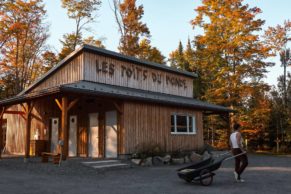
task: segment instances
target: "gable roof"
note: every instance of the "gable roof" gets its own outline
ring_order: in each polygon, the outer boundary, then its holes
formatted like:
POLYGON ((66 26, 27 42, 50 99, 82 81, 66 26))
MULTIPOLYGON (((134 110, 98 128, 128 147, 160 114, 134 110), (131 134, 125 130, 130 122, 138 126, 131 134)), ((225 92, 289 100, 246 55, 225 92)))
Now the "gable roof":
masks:
POLYGON ((109 57, 123 61, 132 63, 164 71, 181 75, 193 78, 197 78, 197 74, 173 68, 166 65, 156 63, 139 59, 138 59, 134 57, 124 55, 116 52, 93 46, 84 44, 69 55, 46 73, 27 88, 18 94, 18 96, 25 94, 45 80, 51 75, 78 55, 83 52, 88 52, 98 54, 100 55, 109 57))

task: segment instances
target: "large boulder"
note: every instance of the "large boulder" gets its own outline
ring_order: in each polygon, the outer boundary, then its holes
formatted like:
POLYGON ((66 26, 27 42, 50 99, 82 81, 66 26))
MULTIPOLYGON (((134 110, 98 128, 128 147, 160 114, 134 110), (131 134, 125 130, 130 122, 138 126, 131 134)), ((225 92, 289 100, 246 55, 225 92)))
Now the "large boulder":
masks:
POLYGON ((146 157, 148 158, 144 159, 141 165, 144 166, 148 166, 148 167, 153 165, 152 161, 152 157, 146 157))
POLYGON ((161 159, 163 159, 163 163, 166 164, 170 164, 171 158, 171 156, 169 154, 165 156, 161 159))
POLYGON ((140 165, 142 161, 141 159, 131 159, 131 161, 133 164, 140 165))
POLYGON ((180 158, 172 158, 172 163, 175 164, 184 164, 184 157, 180 158))
POLYGON ((152 159, 152 161, 153 165, 158 166, 160 166, 164 164, 163 162, 163 158, 159 156, 154 156, 152 159))
POLYGON ((202 160, 202 156, 196 153, 197 152, 192 152, 190 155, 190 161, 195 162, 201 161, 202 160))

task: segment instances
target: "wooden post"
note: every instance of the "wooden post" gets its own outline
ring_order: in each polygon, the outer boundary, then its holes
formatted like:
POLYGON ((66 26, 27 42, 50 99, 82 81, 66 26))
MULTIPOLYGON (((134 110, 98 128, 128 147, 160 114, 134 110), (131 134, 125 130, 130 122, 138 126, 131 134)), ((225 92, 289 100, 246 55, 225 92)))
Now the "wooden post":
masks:
POLYGON ((62 136, 61 136, 64 142, 63 149, 62 154, 63 152, 63 160, 67 160, 66 159, 68 155, 68 101, 67 97, 62 97, 62 113, 61 122, 62 136))
POLYGON ((106 112, 102 111, 100 112, 99 112, 98 116, 99 138, 99 157, 105 157, 105 135, 106 131, 104 130, 106 130, 105 125, 105 113, 106 112))
POLYGON ((26 109, 24 105, 23 107, 25 113, 26 123, 26 128, 25 145, 25 153, 24 162, 28 162, 29 156, 30 158, 30 152, 29 154, 30 148, 30 144, 31 128, 31 113, 33 108, 33 104, 34 103, 30 102, 25 103, 27 104, 26 109))
POLYGON ((118 155, 124 154, 124 131, 123 133, 124 129, 124 119, 123 108, 123 104, 119 105, 118 106, 115 102, 114 104, 117 110, 118 116, 117 114, 118 130, 117 129, 118 137, 118 143, 117 141, 118 149, 118 155))
POLYGON ((71 108, 75 106, 79 100, 78 98, 68 103, 68 99, 65 95, 63 98, 62 96, 62 102, 60 103, 58 99, 55 99, 55 101, 61 111, 61 141, 62 139, 64 143, 62 147, 62 159, 65 161, 68 155, 69 136, 68 119, 68 112, 71 108))
POLYGON ((5 107, 4 107, 0 109, 1 110, 0 115, 0 158, 1 160, 1 156, 3 147, 2 148, 3 142, 3 136, 2 121, 5 110, 5 107))

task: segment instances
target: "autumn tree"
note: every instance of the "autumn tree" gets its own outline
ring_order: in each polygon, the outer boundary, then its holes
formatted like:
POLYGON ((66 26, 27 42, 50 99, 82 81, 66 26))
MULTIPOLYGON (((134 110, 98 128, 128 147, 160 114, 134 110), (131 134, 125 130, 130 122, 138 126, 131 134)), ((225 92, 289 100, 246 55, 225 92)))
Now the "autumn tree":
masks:
POLYGON ((41 59, 40 59, 44 67, 44 71, 46 72, 48 71, 55 66, 58 62, 58 57, 56 53, 49 50, 48 50, 44 52, 43 52, 41 56, 41 59))
POLYGON ((201 69, 199 63, 201 60, 197 57, 202 56, 198 54, 199 49, 199 46, 192 45, 190 38, 188 38, 188 39, 185 50, 181 41, 180 40, 177 49, 173 51, 169 54, 169 61, 171 66, 175 68, 191 72, 197 75, 197 76, 193 81, 193 94, 194 98, 200 99, 203 95, 202 93, 204 85, 203 82, 201 75, 204 74, 200 71, 204 69, 201 69))
MULTIPOLYGON (((67 10, 67 14, 69 18, 74 20, 76 25, 75 27, 75 31, 68 33, 63 36, 63 40, 61 40, 63 47, 59 55, 59 58, 62 59, 64 58, 76 49, 76 47, 84 43, 83 32, 89 30, 88 25, 94 22, 95 20, 96 15, 92 15, 100 8, 101 4, 101 0, 62 0, 62 7, 66 9, 67 10)), ((91 42, 92 44, 92 39, 91 42)), ((97 41, 99 40, 94 40, 97 41)))
POLYGON ((0 41, 0 47, 1 51, 0 56, 0 78, 3 85, 2 90, 5 92, 4 97, 15 95, 21 91, 27 86, 31 84, 35 79, 45 71, 45 68, 40 60, 41 56, 45 49, 45 43, 48 37, 47 26, 43 21, 46 14, 42 0, 32 0, 28 1, 24 0, 18 0, 16 1, 2 1, 0 15, 0 26, 1 30, 0 41))
POLYGON ((138 56, 141 59, 157 63, 161 64, 165 64, 165 58, 161 53, 156 47, 152 47, 150 44, 150 40, 146 39, 143 39, 139 44, 139 48, 140 50, 138 56))
POLYGON ((181 41, 180 40, 177 49, 173 51, 169 54, 169 61, 171 66, 175 68, 191 72, 196 71, 190 67, 194 62, 195 53, 194 52, 193 48, 192 48, 190 39, 188 39, 187 45, 185 50, 184 51, 184 47, 181 41))
POLYGON ((84 39, 83 38, 83 43, 86 44, 101 48, 105 48, 104 44, 103 44, 101 39, 94 39, 94 37, 92 36, 90 36, 88 37, 84 39))
POLYGON ((144 14, 143 5, 136 6, 136 0, 125 0, 122 2, 119 0, 113 0, 113 9, 117 25, 121 36, 120 39, 118 48, 121 53, 126 55, 135 57, 155 62, 164 64, 164 58, 165 58, 157 48, 150 45, 150 32, 146 24, 141 21, 142 17, 144 14))
POLYGON ((290 115, 291 109, 291 75, 289 72, 287 75, 287 79, 286 83, 287 87, 287 111, 283 111, 286 110, 286 106, 284 98, 284 77, 282 76, 281 75, 278 79, 278 83, 277 87, 273 87, 273 88, 270 93, 271 99, 271 120, 269 129, 272 139, 272 141, 276 139, 281 139, 281 142, 284 142, 285 140, 290 141, 291 139, 291 119, 290 115))
POLYGON ((268 27, 264 35, 266 45, 267 44, 272 48, 274 55, 279 54, 280 58, 281 64, 284 70, 283 76, 284 98, 285 103, 286 105, 287 87, 286 83, 287 71, 287 66, 291 66, 291 54, 290 49, 287 48, 288 44, 288 42, 291 42, 291 21, 287 20, 286 20, 283 25, 278 25, 275 27, 268 27))
MULTIPOLYGON (((272 113, 273 119, 276 119, 277 125, 274 127, 280 132, 276 132, 282 134, 287 132, 291 137, 291 122, 290 117, 291 113, 290 96, 290 80, 288 83, 288 79, 287 68, 289 66, 291 66, 291 51, 288 47, 288 43, 291 42, 291 21, 286 20, 283 25, 278 25, 275 27, 270 27, 266 30, 264 35, 265 41, 273 50, 274 55, 280 56, 281 65, 283 68, 283 76, 278 77, 278 83, 277 88, 272 90, 272 101, 273 99, 272 113), (282 98, 281 100, 278 98, 282 98)), ((280 139, 285 140, 284 137, 280 139)))
POLYGON ((184 55, 184 49, 181 41, 179 41, 179 43, 178 48, 169 54, 169 58, 170 66, 178 69, 182 69, 183 71, 185 62, 184 55))
POLYGON ((196 36, 194 42, 199 47, 196 53, 199 60, 197 63, 204 79, 203 83, 206 84, 204 94, 204 98, 211 102, 229 107, 237 111, 237 118, 232 117, 231 121, 244 119, 250 116, 244 111, 243 107, 248 105, 248 100, 251 96, 253 91, 257 89, 261 91, 265 89, 262 79, 267 71, 266 68, 271 65, 264 61, 270 54, 270 48, 265 45, 260 39, 258 33, 265 22, 256 16, 261 13, 260 9, 256 7, 250 8, 248 4, 243 4, 243 0, 203 0, 201 5, 196 9, 197 15, 192 22, 194 29, 199 27, 203 30, 203 34, 196 36))

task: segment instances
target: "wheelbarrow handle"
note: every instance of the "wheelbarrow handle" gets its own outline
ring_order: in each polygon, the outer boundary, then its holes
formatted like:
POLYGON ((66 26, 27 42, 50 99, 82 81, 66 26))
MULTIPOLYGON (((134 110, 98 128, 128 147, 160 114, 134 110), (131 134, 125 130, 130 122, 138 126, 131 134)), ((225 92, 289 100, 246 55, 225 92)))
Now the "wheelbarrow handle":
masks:
POLYGON ((237 157, 243 155, 247 153, 246 151, 245 151, 241 153, 236 155, 231 156, 225 159, 225 160, 229 160, 237 157))

